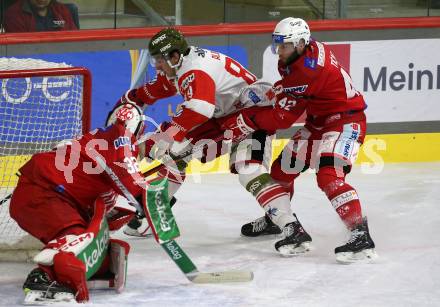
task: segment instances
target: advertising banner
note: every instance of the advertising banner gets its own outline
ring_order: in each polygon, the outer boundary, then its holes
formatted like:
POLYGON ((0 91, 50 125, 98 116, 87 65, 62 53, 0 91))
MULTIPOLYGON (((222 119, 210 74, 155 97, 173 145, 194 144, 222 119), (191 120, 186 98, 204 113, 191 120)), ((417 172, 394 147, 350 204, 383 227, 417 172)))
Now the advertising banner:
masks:
MULTIPOLYGON (((21 58, 29 58, 40 59, 53 62, 64 62, 68 65, 86 67, 91 71, 92 77, 92 118, 91 125, 93 129, 103 125, 108 113, 113 107, 118 99, 129 89, 132 76, 132 67, 137 65, 137 63, 132 63, 129 51, 123 51, 107 51, 77 52, 57 54, 40 54, 32 56, 24 56, 21 58)), ((176 111, 177 105, 184 101, 180 94, 176 96, 164 99, 153 105, 148 107, 147 114, 158 123, 169 119, 176 111)), ((238 46, 230 45, 232 46, 201 46, 201 47, 226 54, 241 63, 244 67, 248 67, 248 57, 245 48, 238 46)), ((150 80, 154 79, 156 72, 149 64, 146 80, 150 80)), ((156 127, 152 125, 148 129, 153 131, 156 127)), ((22 91, 26 91, 26 86, 24 83, 22 91)))
MULTIPOLYGON (((370 123, 428 121, 440 120, 440 60, 436 52, 440 49, 440 39, 413 39, 411 40, 394 40, 364 41, 337 43, 328 43, 337 59, 350 75, 357 90, 362 92, 368 105, 366 112, 370 123)), ((263 78, 273 82, 278 81, 280 77, 276 69, 277 65, 277 55, 272 54, 269 46, 265 51, 263 57, 263 78)))

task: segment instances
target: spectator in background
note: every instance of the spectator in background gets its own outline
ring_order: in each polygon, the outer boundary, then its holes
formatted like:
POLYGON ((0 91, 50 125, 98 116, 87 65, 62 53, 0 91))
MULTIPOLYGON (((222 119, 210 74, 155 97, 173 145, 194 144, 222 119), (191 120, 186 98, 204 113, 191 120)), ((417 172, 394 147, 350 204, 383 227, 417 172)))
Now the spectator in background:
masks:
POLYGON ((77 21, 73 14, 74 8, 66 4, 59 3, 55 0, 18 0, 8 8, 5 13, 4 26, 6 32, 23 32, 46 31, 75 30, 80 29, 77 21))

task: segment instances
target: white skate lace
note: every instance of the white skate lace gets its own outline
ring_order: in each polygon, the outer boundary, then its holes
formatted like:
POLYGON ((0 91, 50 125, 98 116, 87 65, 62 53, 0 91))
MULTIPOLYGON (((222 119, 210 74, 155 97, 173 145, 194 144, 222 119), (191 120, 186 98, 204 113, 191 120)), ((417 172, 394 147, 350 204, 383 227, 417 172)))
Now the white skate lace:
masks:
POLYGON ((365 232, 357 229, 354 229, 351 233, 351 235, 349 239, 346 244, 350 244, 354 242, 360 237, 363 235, 364 235, 365 232))
POLYGON ((259 232, 266 228, 267 224, 265 217, 264 215, 263 217, 261 217, 252 222, 252 232, 259 232))
POLYGON ((50 297, 49 296, 49 294, 51 290, 51 288, 57 284, 56 281, 52 281, 50 285, 48 287, 43 297, 46 298, 50 297))
POLYGON ((288 225, 283 228, 283 232, 284 238, 286 238, 294 234, 294 229, 293 225, 288 225))

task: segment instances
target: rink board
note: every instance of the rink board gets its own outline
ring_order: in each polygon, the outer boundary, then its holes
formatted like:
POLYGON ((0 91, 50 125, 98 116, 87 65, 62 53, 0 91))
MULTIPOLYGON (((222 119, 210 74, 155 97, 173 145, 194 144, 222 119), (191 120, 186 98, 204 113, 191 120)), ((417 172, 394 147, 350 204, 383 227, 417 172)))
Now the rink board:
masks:
MULTIPOLYGON (((419 133, 417 134, 397 134, 375 135, 367 135, 364 144, 361 148, 359 156, 355 164, 364 164, 362 163, 372 164, 410 162, 431 162, 440 161, 440 133, 419 133)), ((203 164, 198 161, 192 161, 188 167, 188 173, 229 173, 229 156, 225 155, 209 163, 203 164)), ((273 154, 272 158, 275 159, 289 140, 283 139, 278 139, 273 141, 273 154)), ((152 166, 142 163, 141 170, 145 171, 152 166)))

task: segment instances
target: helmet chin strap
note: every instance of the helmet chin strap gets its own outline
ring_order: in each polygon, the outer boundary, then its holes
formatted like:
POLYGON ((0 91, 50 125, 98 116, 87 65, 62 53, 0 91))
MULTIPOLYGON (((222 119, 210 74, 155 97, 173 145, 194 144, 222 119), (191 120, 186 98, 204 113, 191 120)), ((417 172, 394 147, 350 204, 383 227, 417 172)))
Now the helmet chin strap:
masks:
POLYGON ((180 67, 183 61, 183 56, 181 53, 179 56, 179 59, 177 63, 173 65, 170 60, 171 59, 166 59, 167 63, 171 68, 176 69, 180 67))

